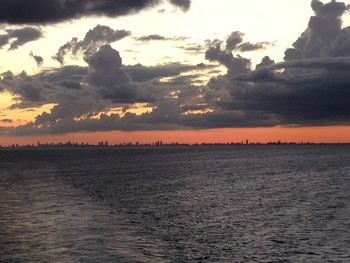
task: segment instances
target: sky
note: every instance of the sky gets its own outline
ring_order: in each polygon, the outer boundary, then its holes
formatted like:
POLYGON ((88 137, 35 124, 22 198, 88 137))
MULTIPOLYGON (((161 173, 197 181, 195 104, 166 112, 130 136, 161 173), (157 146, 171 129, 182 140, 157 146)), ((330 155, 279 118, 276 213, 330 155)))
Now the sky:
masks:
POLYGON ((167 142, 236 142, 247 139, 256 142, 274 141, 350 142, 350 24, 349 11, 350 1, 286 0, 143 0, 139 1, 81 0, 64 1, 54 0, 0 0, 0 144, 70 141, 95 143, 100 140, 108 140, 114 143, 126 141, 152 142, 160 139, 167 142))

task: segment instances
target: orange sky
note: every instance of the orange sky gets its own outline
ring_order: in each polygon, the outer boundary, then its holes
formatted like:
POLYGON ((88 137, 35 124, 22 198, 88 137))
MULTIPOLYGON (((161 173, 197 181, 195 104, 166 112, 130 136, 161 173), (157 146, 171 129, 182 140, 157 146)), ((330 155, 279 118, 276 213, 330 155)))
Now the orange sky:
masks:
POLYGON ((10 137, 0 136, 0 144, 4 146, 12 144, 35 144, 39 141, 42 143, 56 143, 61 141, 65 142, 69 140, 73 142, 81 142, 94 144, 100 141, 107 141, 111 144, 126 142, 130 142, 151 143, 160 140, 167 143, 175 142, 184 143, 200 143, 204 142, 209 143, 219 142, 220 143, 245 141, 247 139, 251 142, 260 142, 279 141, 298 142, 302 141, 307 142, 322 143, 350 143, 350 126, 333 126, 329 127, 292 128, 275 127, 273 128, 253 128, 231 129, 220 129, 193 131, 147 131, 125 132, 116 131, 110 132, 80 133, 74 133, 65 135, 49 136, 40 136, 10 137))

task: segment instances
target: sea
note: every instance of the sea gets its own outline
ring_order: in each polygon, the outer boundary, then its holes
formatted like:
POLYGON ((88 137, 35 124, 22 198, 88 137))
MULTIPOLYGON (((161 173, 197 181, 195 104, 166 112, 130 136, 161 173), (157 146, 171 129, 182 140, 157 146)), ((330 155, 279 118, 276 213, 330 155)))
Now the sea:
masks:
POLYGON ((98 148, 42 149, 0 149, 0 263, 33 262, 156 262, 350 262, 350 145, 229 145, 225 146, 197 146, 98 148))

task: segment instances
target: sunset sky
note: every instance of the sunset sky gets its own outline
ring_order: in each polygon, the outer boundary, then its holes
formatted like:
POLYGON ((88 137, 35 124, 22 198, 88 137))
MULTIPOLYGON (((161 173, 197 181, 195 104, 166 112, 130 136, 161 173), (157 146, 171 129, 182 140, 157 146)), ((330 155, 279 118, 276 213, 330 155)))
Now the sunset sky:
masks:
POLYGON ((195 143, 206 142, 237 142, 247 139, 253 142, 266 142, 274 140, 324 142, 350 142, 350 22, 349 11, 350 1, 286 0, 144 0, 137 1, 83 0, 0 0, 0 145, 69 141, 97 143, 100 139, 116 143, 127 141, 149 143, 155 141, 195 143))

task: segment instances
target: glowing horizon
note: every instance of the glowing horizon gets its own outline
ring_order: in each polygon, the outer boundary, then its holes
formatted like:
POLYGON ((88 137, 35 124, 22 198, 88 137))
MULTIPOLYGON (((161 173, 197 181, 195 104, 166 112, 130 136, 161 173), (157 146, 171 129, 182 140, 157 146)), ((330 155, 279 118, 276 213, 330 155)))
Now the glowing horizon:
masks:
POLYGON ((298 143, 302 142, 319 143, 350 143, 350 127, 346 126, 329 126, 327 127, 313 127, 291 128, 276 127, 270 128, 251 128, 229 129, 216 129, 196 131, 185 130, 171 131, 144 131, 124 132, 120 131, 100 132, 84 132, 61 135, 56 135, 16 137, 12 136, 0 136, 0 145, 5 146, 10 146, 14 144, 25 145, 35 145, 39 142, 44 144, 51 143, 67 142, 96 144, 101 141, 108 141, 111 145, 130 142, 134 143, 151 144, 157 141, 162 141, 169 144, 172 143, 197 144, 204 143, 239 143, 248 140, 252 143, 285 142, 289 142, 298 143))

